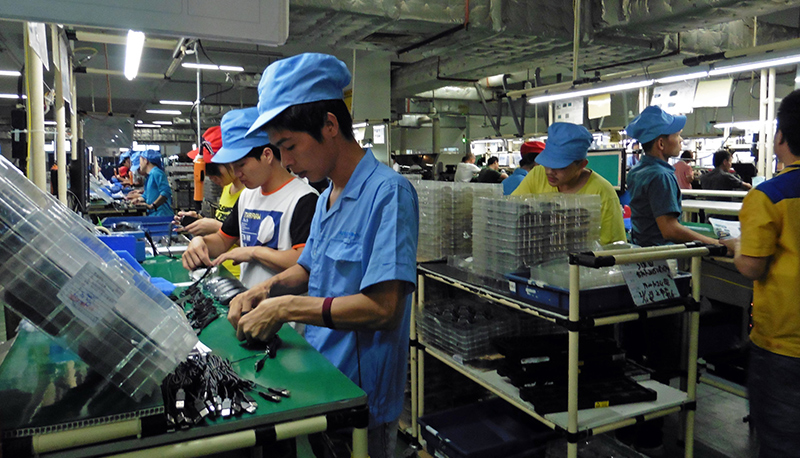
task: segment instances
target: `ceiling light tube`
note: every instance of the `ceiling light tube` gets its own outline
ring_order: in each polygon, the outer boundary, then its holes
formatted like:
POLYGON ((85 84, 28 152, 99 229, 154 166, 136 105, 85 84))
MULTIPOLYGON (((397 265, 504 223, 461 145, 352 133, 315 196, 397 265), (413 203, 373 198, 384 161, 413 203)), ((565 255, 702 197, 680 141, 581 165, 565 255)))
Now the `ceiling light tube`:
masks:
POLYGON ((149 109, 145 111, 147 112, 146 113, 154 114, 173 115, 181 115, 182 113, 181 111, 177 110, 154 109, 149 109))
POLYGON ((0 76, 4 76, 17 77, 21 76, 21 72, 14 70, 0 70, 0 76))
POLYGON ((44 121, 44 125, 55 125, 57 124, 56 121, 46 120, 44 121))
MULTIPOLYGON (((18 99, 20 96, 17 94, 4 93, 0 93, 0 99, 18 99)), ((27 98, 27 96, 23 94, 22 96, 23 100, 27 98)))
POLYGON ((126 52, 124 72, 125 77, 129 80, 133 80, 137 76, 143 49, 145 38, 145 34, 142 32, 129 30, 127 36, 126 52))
POLYGON ((174 123, 171 121, 153 121, 153 124, 164 125, 171 125, 174 123))
POLYGON ((244 68, 240 66, 221 65, 194 63, 188 62, 184 62, 180 65, 185 68, 207 70, 216 70, 232 72, 243 72, 244 68))
POLYGON ((753 62, 751 61, 714 68, 709 71, 709 76, 716 76, 742 72, 761 69, 764 68, 769 68, 800 63, 800 54, 796 54, 796 49, 794 54, 781 57, 775 57, 753 62))
POLYGON ((651 86, 655 81, 651 79, 648 79, 602 87, 587 89, 555 94, 548 94, 532 97, 528 99, 528 103, 533 104, 541 103, 600 94, 610 93, 651 86))
POLYGON ((661 78, 656 78, 655 82, 659 84, 666 84, 697 79, 704 78, 708 76, 708 71, 699 71, 701 72, 696 72, 663 77, 661 78))
POLYGON ((134 126, 140 128, 160 128, 160 126, 155 124, 143 123, 139 124, 135 124, 134 126))
MULTIPOLYGON (((719 129, 732 128, 746 130, 756 130, 761 128, 762 122, 757 120, 750 120, 746 121, 740 121, 721 123, 714 124, 713 127, 719 129)), ((765 121, 762 123, 765 125, 771 124, 765 121)), ((773 120, 773 126, 775 123, 773 120)))
POLYGON ((364 128, 368 126, 369 124, 366 122, 360 122, 362 123, 357 123, 352 125, 352 126, 354 129, 359 128, 364 128))
POLYGON ((160 104, 169 105, 194 106, 194 102, 193 101, 171 100, 160 100, 160 104))

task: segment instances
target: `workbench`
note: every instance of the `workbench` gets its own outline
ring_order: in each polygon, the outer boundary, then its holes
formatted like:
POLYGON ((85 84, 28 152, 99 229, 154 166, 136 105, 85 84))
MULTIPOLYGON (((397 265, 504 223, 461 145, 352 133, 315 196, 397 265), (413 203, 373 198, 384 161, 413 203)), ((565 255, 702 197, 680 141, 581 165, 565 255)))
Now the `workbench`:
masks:
MULTIPOLYGON (((120 454, 127 456, 198 456, 210 453, 259 446, 267 448, 275 441, 341 427, 354 426, 354 457, 366 458, 367 395, 287 325, 278 331, 283 343, 275 359, 269 359, 261 372, 255 373, 255 357, 233 363, 233 367, 240 376, 267 387, 281 387, 291 390, 291 396, 279 403, 271 403, 251 393, 258 403, 257 412, 224 419, 207 419, 192 428, 168 432, 161 393, 155 393, 136 403, 114 387, 110 386, 72 353, 57 346, 48 336, 28 325, 22 328, 0 369, 0 426, 4 456, 57 456, 65 458, 120 454)), ((262 352, 245 348, 236 339, 234 330, 223 314, 203 330, 198 338, 219 356, 234 361, 262 352)), ((166 278, 174 283, 185 283, 192 280, 178 259, 161 256, 146 260, 143 267, 152 275, 166 278)))

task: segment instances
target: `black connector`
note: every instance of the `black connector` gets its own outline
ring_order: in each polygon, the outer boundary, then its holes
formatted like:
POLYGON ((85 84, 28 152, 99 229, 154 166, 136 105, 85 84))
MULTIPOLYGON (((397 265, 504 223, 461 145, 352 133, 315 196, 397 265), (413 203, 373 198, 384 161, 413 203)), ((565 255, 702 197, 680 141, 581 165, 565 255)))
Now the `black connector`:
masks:
POLYGON ((289 398, 290 396, 290 391, 286 389, 280 388, 268 388, 268 391, 273 394, 278 395, 285 398, 289 398))
POLYGON ((184 409, 185 405, 185 396, 186 398, 185 392, 183 388, 179 388, 176 394, 176 398, 175 405, 176 409, 180 410, 184 409))
POLYGON ((274 403, 278 403, 280 402, 282 398, 281 397, 277 395, 271 394, 265 392, 259 391, 258 394, 260 396, 266 400, 267 400, 274 403))
POLYGON ((232 402, 229 398, 225 398, 222 403, 221 414, 222 417, 225 418, 231 416, 232 412, 232 402))

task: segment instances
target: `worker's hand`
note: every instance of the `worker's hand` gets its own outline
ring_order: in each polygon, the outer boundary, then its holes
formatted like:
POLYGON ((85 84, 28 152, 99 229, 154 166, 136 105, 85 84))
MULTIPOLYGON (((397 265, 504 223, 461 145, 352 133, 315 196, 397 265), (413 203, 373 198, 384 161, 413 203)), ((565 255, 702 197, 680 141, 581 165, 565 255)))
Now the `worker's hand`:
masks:
POLYGON ((174 227, 177 232, 181 232, 185 230, 181 224, 181 219, 182 221, 183 216, 190 216, 194 218, 203 218, 195 211, 179 211, 177 215, 173 217, 174 227))
POLYGON ((185 231, 190 233, 195 236, 200 236, 209 235, 217 232, 221 227, 221 223, 213 218, 202 218, 195 221, 184 228, 185 231))
POLYGON ((260 302, 257 306, 238 321, 237 332, 237 339, 241 341, 246 339, 248 341, 265 341, 277 333, 284 322, 281 316, 281 308, 286 307, 292 296, 281 296, 279 297, 266 299, 260 302))
POLYGON ((217 266, 223 262, 229 260, 233 261, 234 266, 244 262, 252 262, 254 259, 254 254, 256 247, 237 247, 222 254, 215 259, 212 265, 217 266))
POLYGON ((727 248, 726 256, 733 257, 738 248, 740 240, 739 238, 727 238, 725 239, 719 239, 719 243, 727 248))
POLYGON ((252 310, 262 301, 269 297, 270 285, 269 279, 234 297, 229 304, 228 321, 233 325, 234 329, 238 329, 240 320, 242 316, 248 313, 252 310))
POLYGON ((202 267, 211 266, 212 262, 209 255, 208 248, 202 237, 195 237, 190 242, 186 250, 182 256, 182 263, 184 268, 190 271, 202 267))

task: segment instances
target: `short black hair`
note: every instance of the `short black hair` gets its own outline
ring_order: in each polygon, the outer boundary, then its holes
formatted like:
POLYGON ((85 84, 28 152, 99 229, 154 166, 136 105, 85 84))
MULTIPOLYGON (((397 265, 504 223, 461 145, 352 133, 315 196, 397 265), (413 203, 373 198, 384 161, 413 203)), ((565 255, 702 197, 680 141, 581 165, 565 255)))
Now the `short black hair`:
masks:
POLYGON ((281 160, 280 152, 278 147, 270 143, 268 144, 252 148, 242 159, 249 157, 255 158, 260 161, 264 148, 270 148, 274 156, 279 160, 281 160))
POLYGON ((531 165, 535 165, 535 160, 539 153, 528 153, 524 155, 523 155, 520 161, 519 162, 519 166, 521 167, 525 167, 531 165))
POLYGON ((488 159, 487 164, 487 166, 489 166, 495 163, 498 163, 499 161, 498 157, 494 156, 492 156, 488 159))
POLYGON ((729 159, 733 156, 731 154, 728 150, 722 149, 714 153, 713 158, 713 165, 715 168, 721 166, 725 160, 729 159))
POLYGON ((670 137, 667 135, 659 135, 659 136, 648 142, 641 144, 642 148, 642 150, 645 154, 649 153, 652 149, 654 145, 657 140, 663 137, 665 138, 670 137))
POLYGON ((800 90, 795 90, 782 100, 777 112, 777 130, 782 132, 783 140, 787 142, 790 152, 795 156, 800 156, 800 90))
POLYGON ((355 141, 352 124, 352 118, 344 101, 340 99, 312 102, 290 106, 267 123, 263 128, 306 133, 311 136, 318 142, 322 142, 322 130, 327 120, 327 114, 331 113, 338 119, 339 129, 345 139, 351 141, 355 141))

